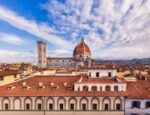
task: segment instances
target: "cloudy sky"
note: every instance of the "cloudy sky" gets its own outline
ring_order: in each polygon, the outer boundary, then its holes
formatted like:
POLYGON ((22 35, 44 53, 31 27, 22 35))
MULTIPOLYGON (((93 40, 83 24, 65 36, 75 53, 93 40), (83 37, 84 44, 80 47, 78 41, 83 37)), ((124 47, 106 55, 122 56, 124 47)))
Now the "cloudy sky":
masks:
POLYGON ((83 36, 86 42, 89 46, 91 50, 93 58, 106 59, 122 59, 143 58, 150 57, 150 0, 85 0, 20 0, 0 0, 0 63, 7 62, 36 62, 36 42, 41 39, 47 42, 47 55, 53 57, 59 56, 60 57, 72 56, 73 49, 80 41, 83 36))

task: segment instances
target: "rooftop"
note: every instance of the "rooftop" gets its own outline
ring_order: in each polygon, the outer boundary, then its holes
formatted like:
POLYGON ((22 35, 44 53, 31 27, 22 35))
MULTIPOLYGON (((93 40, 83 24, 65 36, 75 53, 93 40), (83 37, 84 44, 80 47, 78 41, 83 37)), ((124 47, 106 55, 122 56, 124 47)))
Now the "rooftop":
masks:
MULTIPOLYGON (((125 96, 126 94, 126 92, 97 92, 77 91, 71 90, 74 88, 73 85, 76 82, 80 79, 80 76, 68 76, 70 77, 64 76, 37 76, 35 77, 29 78, 25 80, 20 81, 3 86, 0 87, 0 96, 125 96)), ((84 78, 85 80, 85 77, 84 78)))

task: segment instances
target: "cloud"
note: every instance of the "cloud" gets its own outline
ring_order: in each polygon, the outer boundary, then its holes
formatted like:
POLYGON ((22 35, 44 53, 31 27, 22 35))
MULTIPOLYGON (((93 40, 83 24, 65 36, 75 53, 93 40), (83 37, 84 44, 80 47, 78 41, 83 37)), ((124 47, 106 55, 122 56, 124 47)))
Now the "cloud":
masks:
MULTIPOLYGON (((0 20, 6 21, 11 25, 19 29, 23 30, 40 38, 42 38, 57 46, 57 50, 49 50, 49 56, 72 56, 72 50, 75 46, 80 41, 81 37, 85 37, 85 41, 89 46, 92 52, 92 58, 118 58, 120 59, 150 57, 150 51, 149 53, 150 45, 150 13, 150 0, 87 0, 85 3, 85 0, 67 0, 64 2, 57 0, 49 0, 46 4, 42 4, 41 7, 48 12, 48 16, 52 19, 51 26, 44 22, 38 23, 34 20, 29 20, 15 12, 3 6, 0 6, 0 20)), ((11 40, 5 40, 5 42, 8 41, 12 43, 19 37, 15 37, 13 42, 12 38, 8 38, 11 40)))
POLYGON ((26 62, 34 63, 36 62, 35 58, 36 59, 34 54, 32 52, 26 51, 21 51, 7 50, 0 50, 0 63, 11 63, 26 62))
POLYGON ((29 42, 25 41, 18 36, 12 34, 0 33, 0 41, 5 42, 11 44, 18 45, 22 45, 29 44, 27 43, 29 42))
POLYGON ((38 37, 46 40, 55 45, 59 47, 64 47, 64 44, 66 49, 71 47, 72 45, 71 43, 64 39, 56 35, 55 34, 55 30, 51 27, 48 26, 48 24, 41 22, 42 23, 38 23, 34 20, 27 20, 25 17, 21 16, 15 12, 3 6, 0 6, 0 20, 2 20, 17 28, 25 31, 38 37))
POLYGON ((59 49, 55 49, 57 50, 49 50, 47 53, 49 54, 46 56, 51 57, 72 57, 72 52, 69 50, 59 49))
POLYGON ((50 0, 47 3, 42 5, 42 8, 46 10, 49 14, 49 17, 54 20, 53 25, 55 27, 66 34, 69 34, 72 41, 75 43, 84 36, 86 41, 92 50, 92 54, 94 58, 106 58, 104 57, 124 59, 129 58, 135 58, 150 57, 150 51, 149 53, 150 45, 150 14, 150 0, 87 0, 85 3, 85 0, 67 0, 63 3, 58 0, 50 0))

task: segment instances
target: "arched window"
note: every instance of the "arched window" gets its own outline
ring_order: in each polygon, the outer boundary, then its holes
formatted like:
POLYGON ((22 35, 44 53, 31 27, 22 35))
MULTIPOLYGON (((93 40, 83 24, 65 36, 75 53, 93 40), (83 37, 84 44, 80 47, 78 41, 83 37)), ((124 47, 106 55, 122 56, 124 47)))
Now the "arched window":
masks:
POLYGON ((97 86, 92 86, 91 89, 93 91, 97 91, 97 86))
POLYGON ((114 91, 118 91, 118 86, 114 86, 114 91))
POLYGON ((10 100, 8 98, 4 98, 2 101, 2 109, 5 110, 10 110, 10 100))
POLYGON ((120 109, 121 111, 122 106, 122 102, 120 98, 116 98, 114 102, 115 106, 115 110, 119 111, 120 109))
POLYGON ((52 98, 48 98, 46 102, 47 102, 47 110, 54 110, 54 99, 52 98))
POLYGON ((95 99, 92 99, 92 110, 96 110, 94 111, 98 110, 99 106, 99 100, 97 98, 93 98, 95 99))
POLYGON ((107 111, 110 110, 110 104, 111 106, 110 99, 108 98, 104 98, 103 101, 103 110, 107 111))
POLYGON ((84 111, 86 111, 88 108, 88 99, 84 98, 83 97, 80 101, 80 106, 81 108, 80 109, 84 111))
POLYGON ((19 98, 15 98, 13 102, 13 106, 14 110, 21 110, 21 100, 19 98))
POLYGON ((59 98, 58 101, 58 109, 61 110, 65 110, 66 106, 66 100, 63 98, 59 98))
POLYGON ((41 98, 37 98, 35 102, 36 110, 40 110, 39 111, 43 109, 43 100, 41 98))
POLYGON ((105 91, 110 91, 110 86, 106 86, 105 89, 105 91))
POLYGON ((88 91, 88 86, 83 86, 83 91, 88 91))
POLYGON ((72 110, 76 110, 77 100, 74 98, 70 98, 69 101, 69 109, 72 110))
POLYGON ((32 100, 30 98, 26 98, 24 102, 25 110, 32 110, 32 100))

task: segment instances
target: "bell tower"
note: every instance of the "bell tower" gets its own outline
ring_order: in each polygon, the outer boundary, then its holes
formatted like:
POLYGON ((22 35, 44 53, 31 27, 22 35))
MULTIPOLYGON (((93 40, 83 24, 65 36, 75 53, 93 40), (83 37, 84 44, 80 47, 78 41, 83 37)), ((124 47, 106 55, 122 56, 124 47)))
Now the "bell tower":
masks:
POLYGON ((46 42, 42 41, 38 41, 37 44, 38 50, 37 48, 38 52, 38 67, 41 68, 46 68, 47 67, 47 63, 46 50, 46 42))

